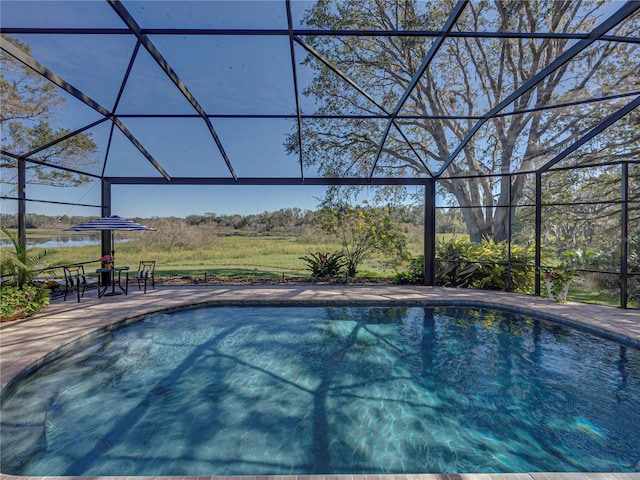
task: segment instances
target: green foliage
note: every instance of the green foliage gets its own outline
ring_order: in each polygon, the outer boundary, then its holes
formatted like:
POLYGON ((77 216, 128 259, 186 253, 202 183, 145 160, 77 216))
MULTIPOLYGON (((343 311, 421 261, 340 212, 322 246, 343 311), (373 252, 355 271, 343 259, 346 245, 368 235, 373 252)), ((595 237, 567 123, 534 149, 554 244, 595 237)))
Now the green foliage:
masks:
MULTIPOLYGON (((509 249, 506 241, 496 243, 492 240, 484 240, 479 243, 471 243, 467 239, 454 237, 449 240, 438 242, 436 256, 440 261, 436 265, 436 284, 444 286, 487 289, 492 290, 507 290, 509 269, 508 260, 509 249)), ((534 247, 527 248, 511 245, 511 290, 518 292, 529 292, 533 285, 535 270, 533 266, 534 260, 534 247)))
POLYGON ((306 256, 300 257, 306 263, 314 278, 330 278, 339 276, 346 263, 346 261, 343 254, 339 252, 318 252, 314 253, 310 253, 306 256))
MULTIPOLYGON (((484 289, 497 290, 507 290, 509 269, 508 265, 509 247, 506 241, 496 243, 492 240, 484 241, 474 246, 473 251, 479 262, 488 262, 479 264, 474 281, 476 287, 484 289)), ((511 290, 517 292, 529 292, 533 286, 535 270, 534 266, 526 266, 534 264, 534 247, 525 248, 515 245, 511 245, 511 290)))
POLYGON ((420 256, 410 259, 408 265, 406 269, 397 273, 395 277, 395 281, 399 283, 419 284, 423 283, 424 279, 424 255, 420 255, 420 256))
MULTIPOLYGON (((66 100, 58 95, 55 86, 11 56, 0 50, 0 102, 3 107, 0 111, 3 150, 10 152, 27 152, 68 135, 72 131, 54 126, 60 109, 66 100)), ((94 165, 101 160, 96 156, 98 149, 90 134, 79 133, 56 143, 50 147, 29 158, 56 165, 80 169, 94 165)), ((66 171, 52 169, 36 163, 26 162, 27 183, 60 186, 77 186, 91 181, 90 177, 66 171)), ((0 183, 5 183, 14 186, 16 182, 17 160, 11 156, 0 154, 0 167, 6 170, 0 179, 0 183)), ((15 38, 3 36, 3 40, 11 43, 26 52, 30 52, 30 47, 15 38)))
POLYGON ((391 217, 388 207, 374 208, 363 202, 363 206, 342 205, 338 207, 326 207, 319 212, 319 224, 322 230, 331 235, 337 237, 343 248, 343 254, 346 260, 347 277, 355 277, 360 264, 369 256, 376 252, 395 259, 407 259, 406 238, 400 231, 400 227, 391 217))
POLYGON ((467 238, 453 237, 448 240, 442 240, 437 243, 436 254, 436 259, 445 260, 447 261, 436 262, 436 275, 435 284, 444 286, 469 288, 472 287, 472 279, 476 266, 472 263, 468 263, 469 257, 473 257, 470 253, 472 245, 467 238))
POLYGON ((2 251, 2 259, 0 263, 0 274, 3 276, 11 276, 15 284, 18 288, 22 288, 32 280, 40 269, 43 267, 42 260, 51 251, 45 250, 39 250, 34 253, 27 247, 26 243, 21 241, 7 229, 2 228, 1 231, 9 238, 13 245, 15 251, 2 251))
POLYGON ((44 286, 29 285, 25 285, 21 288, 17 286, 7 285, 0 286, 0 297, 2 300, 0 303, 0 317, 3 319, 9 319, 29 316, 39 312, 47 306, 50 302, 49 289, 44 286))
POLYGON ((236 214, 232 215, 225 214, 207 213, 203 215, 190 215, 185 218, 187 224, 195 226, 203 226, 207 225, 221 229, 231 229, 237 231, 268 233, 267 232, 273 233, 277 232, 290 234, 296 232, 300 232, 313 223, 313 219, 315 212, 298 208, 284 208, 271 212, 267 211, 258 214, 240 215, 236 214))
MULTIPOLYGON (((629 239, 628 246, 628 268, 629 272, 640 273, 640 229, 633 232, 629 239)), ((640 275, 634 275, 636 276, 631 276, 628 282, 628 300, 640 304, 640 275)))

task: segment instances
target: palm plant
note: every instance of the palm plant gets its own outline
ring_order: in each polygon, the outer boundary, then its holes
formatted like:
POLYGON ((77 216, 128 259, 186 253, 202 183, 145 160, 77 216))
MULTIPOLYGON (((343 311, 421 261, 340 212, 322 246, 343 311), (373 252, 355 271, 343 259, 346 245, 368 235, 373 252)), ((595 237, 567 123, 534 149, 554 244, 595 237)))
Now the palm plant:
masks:
POLYGON ((13 251, 3 251, 2 260, 0 264, 0 275, 13 277, 13 281, 17 287, 21 289, 33 280, 42 267, 42 259, 47 255, 51 253, 51 250, 41 250, 34 252, 27 248, 26 242, 21 241, 6 228, 1 228, 0 230, 9 238, 13 245, 13 251))

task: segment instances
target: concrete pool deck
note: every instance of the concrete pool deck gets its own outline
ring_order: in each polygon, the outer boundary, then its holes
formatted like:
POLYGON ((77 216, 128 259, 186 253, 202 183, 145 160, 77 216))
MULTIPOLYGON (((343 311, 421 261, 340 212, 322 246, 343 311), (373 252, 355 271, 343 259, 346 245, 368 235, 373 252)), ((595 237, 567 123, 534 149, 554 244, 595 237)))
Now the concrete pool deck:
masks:
MULTIPOLYGON (((98 299, 95 291, 89 291, 79 304, 73 298, 66 301, 56 300, 40 314, 30 318, 0 324, 0 389, 4 389, 10 382, 30 371, 52 356, 60 349, 68 348, 84 337, 102 328, 126 319, 165 309, 210 302, 268 302, 305 304, 331 302, 373 302, 386 304, 409 302, 450 302, 505 307, 524 312, 535 312, 539 315, 558 318, 564 323, 602 334, 614 339, 627 339, 632 344, 640 347, 640 310, 630 310, 571 302, 560 305, 543 298, 502 292, 403 285, 332 285, 328 286, 308 285, 270 285, 248 286, 218 285, 220 286, 159 287, 144 294, 133 288, 129 294, 98 299)), ((579 479, 600 480, 640 480, 640 473, 530 473, 508 474, 432 474, 390 475, 302 475, 282 476, 232 477, 241 480, 532 480, 575 480, 579 479)), ((0 474, 0 480, 21 479, 45 480, 59 477, 22 477, 0 474)), ((181 477, 161 477, 167 479, 223 479, 228 477, 181 477)), ((104 478, 152 479, 156 477, 90 477, 104 478)), ((67 479, 88 477, 63 477, 67 479)))

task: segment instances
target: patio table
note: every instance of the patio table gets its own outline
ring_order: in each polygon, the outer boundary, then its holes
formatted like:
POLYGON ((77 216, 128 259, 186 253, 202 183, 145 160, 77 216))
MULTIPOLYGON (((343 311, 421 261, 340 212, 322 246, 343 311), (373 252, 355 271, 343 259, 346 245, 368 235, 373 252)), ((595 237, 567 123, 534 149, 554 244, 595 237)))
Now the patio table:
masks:
POLYGON ((128 294, 129 272, 130 266, 125 266, 106 268, 97 268, 95 272, 101 274, 98 287, 98 297, 120 295, 121 293, 128 294), (123 272, 125 273, 124 278, 124 286, 123 283, 123 272), (111 285, 111 292, 107 291, 111 285), (117 285, 120 291, 116 291, 116 287, 117 285))

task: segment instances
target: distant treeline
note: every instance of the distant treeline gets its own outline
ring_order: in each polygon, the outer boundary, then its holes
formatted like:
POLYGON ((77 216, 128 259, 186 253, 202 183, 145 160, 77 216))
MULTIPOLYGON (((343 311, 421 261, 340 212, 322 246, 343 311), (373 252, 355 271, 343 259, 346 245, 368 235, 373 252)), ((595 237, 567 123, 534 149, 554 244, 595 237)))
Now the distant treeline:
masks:
MULTIPOLYGON (((83 223, 93 219, 96 217, 78 216, 70 216, 66 215, 60 216, 51 216, 33 213, 27 213, 26 218, 26 228, 30 229, 35 228, 59 228, 83 223)), ((18 228, 18 218, 17 214, 8 214, 2 213, 0 216, 0 226, 4 228, 13 229, 18 228)))
MULTIPOLYGON (((187 224, 195 226, 209 226, 227 230, 280 231, 284 230, 295 231, 314 224, 319 211, 304 210, 297 208, 285 208, 275 211, 244 215, 234 214, 234 215, 210 213, 189 215, 183 219, 187 224)), ((86 222, 96 218, 87 216, 52 216, 33 213, 28 213, 26 217, 26 228, 62 228, 86 222)), ((423 208, 403 205, 390 208, 391 216, 399 223, 419 226, 423 225, 423 208)), ((18 227, 17 214, 0 214, 0 225, 5 228, 13 229, 18 227)), ((164 217, 142 218, 135 218, 129 217, 129 219, 143 224, 152 222, 164 217)))

